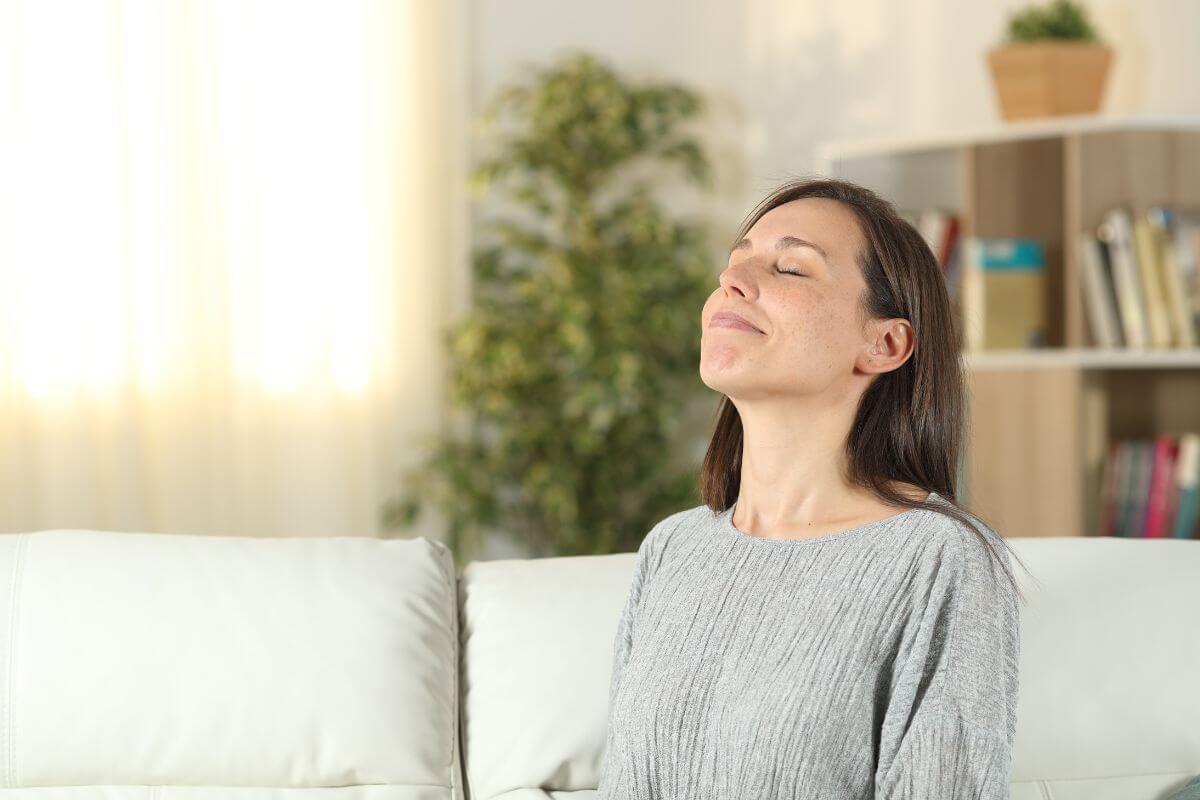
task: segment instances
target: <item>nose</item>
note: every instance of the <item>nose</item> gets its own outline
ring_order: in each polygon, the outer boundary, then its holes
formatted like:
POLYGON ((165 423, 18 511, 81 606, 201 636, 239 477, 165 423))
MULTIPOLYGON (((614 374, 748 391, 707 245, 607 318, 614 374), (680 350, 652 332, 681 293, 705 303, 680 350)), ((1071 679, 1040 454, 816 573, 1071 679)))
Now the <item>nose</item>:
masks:
POLYGON ((757 286, 755 278, 748 266, 749 259, 729 266, 722 271, 719 277, 719 283, 727 296, 735 292, 748 300, 752 300, 757 297, 757 286))

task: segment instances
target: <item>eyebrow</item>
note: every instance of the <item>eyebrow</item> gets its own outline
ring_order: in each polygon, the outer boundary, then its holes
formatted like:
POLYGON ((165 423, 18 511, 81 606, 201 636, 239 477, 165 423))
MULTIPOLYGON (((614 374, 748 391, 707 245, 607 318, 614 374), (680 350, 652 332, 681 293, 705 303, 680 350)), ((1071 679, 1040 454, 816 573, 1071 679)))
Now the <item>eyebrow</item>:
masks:
MULTIPOLYGON (((793 236, 788 235, 779 238, 774 245, 774 250, 782 250, 797 247, 807 247, 815 250, 820 254, 827 264, 831 264, 829 257, 825 250, 818 245, 810 241, 793 236)), ((731 252, 741 249, 751 249, 752 245, 749 238, 743 238, 735 244, 731 252)))

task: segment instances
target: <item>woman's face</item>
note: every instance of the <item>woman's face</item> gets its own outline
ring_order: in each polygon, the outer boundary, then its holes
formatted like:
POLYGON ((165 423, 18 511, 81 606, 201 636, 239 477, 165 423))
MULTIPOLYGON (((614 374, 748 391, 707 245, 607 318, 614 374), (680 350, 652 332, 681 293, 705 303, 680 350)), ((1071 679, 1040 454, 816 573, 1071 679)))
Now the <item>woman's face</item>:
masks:
POLYGON ((857 400, 863 388, 849 381, 856 364, 870 358, 871 341, 861 322, 860 299, 866 287, 855 258, 865 243, 855 215, 837 201, 823 198, 803 198, 780 205, 762 216, 733 251, 714 291, 703 306, 700 372, 703 383, 733 399, 749 400, 821 395, 832 402, 857 400), (712 325, 714 314, 731 311, 745 317, 758 331, 712 325), (784 237, 810 242, 811 247, 784 237))

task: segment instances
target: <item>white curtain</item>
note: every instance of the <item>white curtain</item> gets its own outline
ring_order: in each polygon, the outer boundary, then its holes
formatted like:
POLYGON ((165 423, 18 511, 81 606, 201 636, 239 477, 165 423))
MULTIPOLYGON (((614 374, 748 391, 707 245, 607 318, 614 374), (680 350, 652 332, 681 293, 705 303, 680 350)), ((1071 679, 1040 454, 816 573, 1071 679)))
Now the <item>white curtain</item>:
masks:
POLYGON ((420 0, 269 2, 250 0, 0 0, 0 532, 71 528, 258 536, 379 535, 379 509, 396 488, 414 438, 441 428, 444 396, 441 336, 453 290, 456 169, 453 4, 420 0))

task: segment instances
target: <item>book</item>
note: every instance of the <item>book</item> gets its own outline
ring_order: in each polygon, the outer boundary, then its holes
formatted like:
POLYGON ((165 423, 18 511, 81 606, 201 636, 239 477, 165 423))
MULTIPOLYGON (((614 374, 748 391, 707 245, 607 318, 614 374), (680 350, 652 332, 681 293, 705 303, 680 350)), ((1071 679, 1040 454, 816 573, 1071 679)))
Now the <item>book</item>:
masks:
POLYGON ((1117 296, 1112 277, 1111 266, 1104 243, 1093 233, 1083 232, 1077 238, 1080 267, 1079 271, 1084 295, 1084 308, 1093 342, 1099 347, 1114 348, 1123 346, 1124 340, 1121 330, 1117 296))
POLYGON ((1144 215, 1132 220, 1133 240, 1133 259, 1137 263, 1144 291, 1145 309, 1149 327, 1151 347, 1159 349, 1172 347, 1172 340, 1170 322, 1163 282, 1163 269, 1159 255, 1156 241, 1150 224, 1144 215))
MULTIPOLYGON (((1190 290, 1181 265, 1180 243, 1175 240, 1174 232, 1175 224, 1173 210, 1164 206, 1153 206, 1146 210, 1146 222, 1161 272, 1167 313, 1171 330, 1171 338, 1174 345, 1182 347, 1195 347, 1197 343, 1196 319, 1191 306, 1190 290)), ((1183 247, 1189 246, 1184 242, 1183 247)))
POLYGON ((1155 453, 1155 444, 1153 439, 1139 439, 1138 444, 1138 454, 1136 480, 1134 487, 1134 523, 1133 535, 1142 538, 1146 538, 1148 533, 1147 525, 1149 516, 1149 509, 1150 493, 1153 476, 1155 453))
POLYGON ((1104 246, 1111 263, 1118 302, 1118 306, 1126 347, 1134 349, 1148 348, 1150 337, 1138 268, 1133 254, 1132 235, 1132 225, 1129 214, 1124 208, 1112 208, 1097 229, 1096 234, 1104 246))
POLYGON ((944 250, 945 238, 953 215, 940 208, 926 208, 918 211, 916 226, 938 263, 939 267, 943 267, 946 261, 944 250))
POLYGON ((1177 460, 1175 517, 1173 523, 1173 538, 1198 538, 1197 525, 1200 520, 1200 434, 1188 433, 1180 437, 1177 460))
POLYGON ((1124 205, 1110 209, 1094 232, 1080 232, 1073 243, 1078 255, 1080 289, 1091 341, 1099 347, 1140 349, 1193 348, 1200 340, 1200 210, 1155 204, 1136 219, 1124 205))
POLYGON ((1122 537, 1128 535, 1131 492, 1130 488, 1133 469, 1134 443, 1130 441, 1120 441, 1117 447, 1117 477, 1115 489, 1115 503, 1116 513, 1113 534, 1122 537))
POLYGON ((1120 442, 1112 442, 1109 446, 1103 467, 1100 485, 1100 508, 1098 516, 1098 535, 1105 536, 1115 536, 1117 517, 1117 490, 1122 473, 1118 470, 1120 442))
POLYGON ((967 347, 971 350, 1042 348, 1046 346, 1046 269, 1044 245, 1038 240, 1007 237, 968 237, 962 276, 962 304, 967 347))
POLYGON ((948 272, 948 266, 958 241, 960 226, 959 218, 951 213, 946 220, 938 254, 938 262, 945 276, 948 272))
POLYGON ((1193 330, 1197 332, 1197 338, 1200 339, 1200 209, 1193 208, 1173 207, 1172 212, 1172 234, 1169 248, 1175 259, 1175 264, 1180 275, 1187 313, 1191 320, 1193 330))
POLYGON ((956 233, 955 239, 950 251, 949 258, 946 268, 946 277, 948 293, 951 300, 955 302, 959 295, 962 271, 961 266, 963 260, 962 255, 963 249, 961 236, 956 233))
POLYGON ((941 208, 925 208, 914 211, 907 211, 903 215, 919 232, 933 254, 945 281, 950 298, 955 298, 956 276, 952 274, 952 267, 957 261, 956 253, 959 249, 959 232, 962 226, 959 217, 955 212, 941 208))
POLYGON ((1175 472, 1176 442, 1173 437, 1163 434, 1154 437, 1149 446, 1150 474, 1145 505, 1144 536, 1148 538, 1164 538, 1168 536, 1170 517, 1172 510, 1169 506, 1170 487, 1176 480, 1175 472))
POLYGON ((1178 435, 1159 434, 1151 438, 1126 438, 1110 443, 1102 470, 1099 492, 1098 535, 1149 538, 1200 538, 1200 432, 1186 432, 1178 435))

